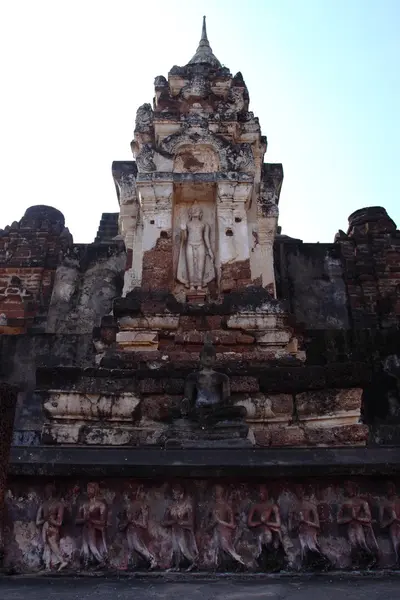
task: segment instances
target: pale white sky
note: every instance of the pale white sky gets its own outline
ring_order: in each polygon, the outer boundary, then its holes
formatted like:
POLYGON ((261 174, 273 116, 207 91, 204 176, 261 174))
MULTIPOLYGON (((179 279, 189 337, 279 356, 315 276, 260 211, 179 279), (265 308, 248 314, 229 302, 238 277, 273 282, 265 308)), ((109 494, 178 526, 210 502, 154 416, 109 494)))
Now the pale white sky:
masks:
POLYGON ((194 1, 82 0, 0 0, 0 38, 1 84, 0 105, 1 210, 0 227, 20 219, 28 206, 45 203, 61 209, 76 242, 92 242, 102 213, 119 211, 111 174, 111 161, 132 159, 130 149, 136 110, 141 103, 152 101, 154 76, 167 73, 174 64, 185 65, 196 50, 201 30, 202 15, 206 13, 210 43, 217 58, 233 72, 242 71, 250 92, 251 108, 259 118, 269 144, 266 161, 283 163, 285 177, 280 203, 283 232, 308 241, 332 241, 335 231, 347 228, 347 216, 359 207, 375 204, 385 205, 393 218, 400 222, 399 193, 400 88, 399 43, 400 2, 394 0, 210 0, 194 1))

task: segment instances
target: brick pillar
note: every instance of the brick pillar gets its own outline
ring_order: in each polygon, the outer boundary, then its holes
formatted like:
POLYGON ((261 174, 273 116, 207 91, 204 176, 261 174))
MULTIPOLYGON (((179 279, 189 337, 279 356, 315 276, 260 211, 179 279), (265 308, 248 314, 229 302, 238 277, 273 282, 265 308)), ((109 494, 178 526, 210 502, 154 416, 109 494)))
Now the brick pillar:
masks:
POLYGON ((0 557, 4 552, 4 541, 5 497, 7 482, 7 478, 9 458, 14 422, 17 394, 17 389, 10 385, 4 383, 0 383, 0 557))

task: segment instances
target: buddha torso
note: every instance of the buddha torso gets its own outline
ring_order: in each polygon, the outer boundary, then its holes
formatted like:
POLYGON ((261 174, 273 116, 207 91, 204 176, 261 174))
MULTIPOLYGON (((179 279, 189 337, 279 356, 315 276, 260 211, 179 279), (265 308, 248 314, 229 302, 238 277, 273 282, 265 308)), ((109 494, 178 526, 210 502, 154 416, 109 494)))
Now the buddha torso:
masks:
POLYGON ((188 221, 187 226, 187 243, 192 246, 204 245, 204 224, 198 220, 188 221))
POLYGON ((197 374, 196 378, 195 407, 210 406, 220 404, 224 404, 222 396, 222 381, 223 375, 214 371, 208 371, 202 370, 197 374))

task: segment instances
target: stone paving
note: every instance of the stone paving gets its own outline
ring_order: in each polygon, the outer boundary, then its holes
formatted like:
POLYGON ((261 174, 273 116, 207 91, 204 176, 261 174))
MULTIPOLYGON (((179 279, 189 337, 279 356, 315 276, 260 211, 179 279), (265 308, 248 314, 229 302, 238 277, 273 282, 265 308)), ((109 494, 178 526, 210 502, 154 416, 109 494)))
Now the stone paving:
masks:
POLYGON ((251 580, 221 578, 184 580, 180 581, 168 578, 156 579, 136 579, 132 578, 110 579, 93 577, 87 578, 0 577, 0 600, 134 600, 292 600, 400 600, 400 577, 333 577, 325 576, 315 578, 299 579, 263 579, 251 580))

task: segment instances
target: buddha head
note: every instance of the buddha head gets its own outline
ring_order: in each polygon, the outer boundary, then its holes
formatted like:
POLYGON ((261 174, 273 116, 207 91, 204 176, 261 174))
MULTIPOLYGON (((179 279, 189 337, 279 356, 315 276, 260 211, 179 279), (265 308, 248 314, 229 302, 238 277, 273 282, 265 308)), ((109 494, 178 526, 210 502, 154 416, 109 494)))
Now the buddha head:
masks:
POLYGON ((188 213, 189 220, 193 220, 193 218, 198 218, 196 219, 201 220, 203 216, 203 212, 200 206, 196 203, 195 203, 189 208, 188 213))
POLYGON ((209 339, 205 339, 203 347, 200 353, 200 364, 204 367, 212 368, 215 364, 216 360, 216 352, 215 348, 212 343, 209 339))

